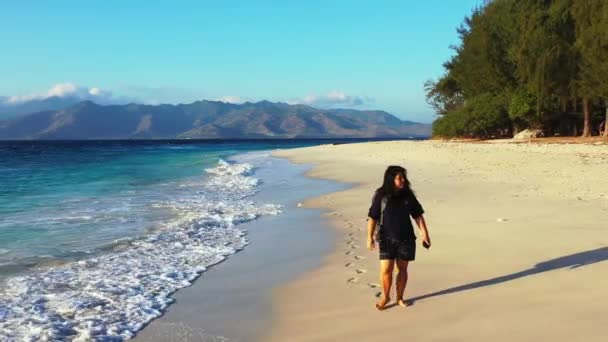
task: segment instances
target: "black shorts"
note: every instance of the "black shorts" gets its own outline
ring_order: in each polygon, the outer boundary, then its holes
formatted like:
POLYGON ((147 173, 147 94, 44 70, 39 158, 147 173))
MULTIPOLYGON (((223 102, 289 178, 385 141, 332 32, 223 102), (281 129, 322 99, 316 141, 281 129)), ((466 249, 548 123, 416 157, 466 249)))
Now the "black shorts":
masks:
POLYGON ((380 258, 381 260, 392 259, 406 260, 411 261, 415 260, 416 245, 415 241, 404 241, 392 239, 388 238, 389 239, 382 239, 378 241, 380 258))

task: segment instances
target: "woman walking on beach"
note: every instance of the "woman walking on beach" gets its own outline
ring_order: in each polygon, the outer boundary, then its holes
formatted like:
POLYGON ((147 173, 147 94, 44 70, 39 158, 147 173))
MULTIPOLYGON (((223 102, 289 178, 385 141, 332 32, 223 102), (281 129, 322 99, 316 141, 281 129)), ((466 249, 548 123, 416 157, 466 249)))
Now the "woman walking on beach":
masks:
POLYGON ((415 260, 416 244, 416 236, 409 216, 414 219, 418 227, 424 248, 430 248, 430 238, 423 215, 424 211, 411 188, 407 176, 406 170, 400 166, 390 166, 385 170, 383 185, 375 191, 368 214, 368 227, 367 248, 374 251, 377 242, 379 247, 380 263, 380 276, 383 292, 381 298, 376 304, 377 310, 384 310, 390 299, 390 291, 392 286, 393 270, 396 264, 397 268, 396 289, 397 304, 405 307, 408 303, 403 298, 408 278, 407 270, 409 262, 415 260), (377 225, 379 230, 376 235, 377 225))

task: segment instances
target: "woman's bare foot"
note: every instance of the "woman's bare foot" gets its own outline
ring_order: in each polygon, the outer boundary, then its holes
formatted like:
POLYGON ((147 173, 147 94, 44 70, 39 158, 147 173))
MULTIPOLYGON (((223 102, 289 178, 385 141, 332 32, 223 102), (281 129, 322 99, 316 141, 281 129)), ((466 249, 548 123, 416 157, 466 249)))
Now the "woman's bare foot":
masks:
POLYGON ((390 297, 388 297, 382 296, 380 300, 375 304, 376 308, 376 309, 380 311, 385 309, 386 307, 386 306, 390 300, 390 297))
POLYGON ((399 299, 397 302, 398 305, 404 307, 406 307, 410 305, 410 302, 406 300, 402 299, 399 299))

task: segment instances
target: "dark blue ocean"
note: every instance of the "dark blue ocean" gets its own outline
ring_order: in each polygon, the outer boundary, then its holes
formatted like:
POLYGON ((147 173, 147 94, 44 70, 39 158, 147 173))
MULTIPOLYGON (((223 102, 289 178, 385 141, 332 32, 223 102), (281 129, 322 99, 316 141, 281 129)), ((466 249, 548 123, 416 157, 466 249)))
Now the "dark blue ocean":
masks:
POLYGON ((0 340, 129 338, 147 322, 160 314, 172 300, 169 295, 176 290, 187 285, 208 267, 221 261, 247 244, 245 233, 238 225, 264 215, 280 215, 281 203, 262 203, 254 197, 261 182, 256 176, 256 169, 269 166, 263 162, 272 149, 309 146, 318 144, 359 142, 367 139, 318 140, 196 141, 191 140, 139 141, 94 141, 0 142, 0 340))

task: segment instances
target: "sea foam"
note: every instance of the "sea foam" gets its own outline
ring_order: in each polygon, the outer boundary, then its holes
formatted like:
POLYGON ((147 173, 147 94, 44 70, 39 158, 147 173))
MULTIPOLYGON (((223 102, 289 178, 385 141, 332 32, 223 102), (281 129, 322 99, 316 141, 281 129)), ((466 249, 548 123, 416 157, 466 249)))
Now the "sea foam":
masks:
POLYGON ((245 231, 238 224, 266 215, 275 215, 281 212, 280 205, 255 203, 249 197, 256 193, 258 180, 252 176, 253 167, 247 163, 229 163, 221 159, 217 167, 206 169, 207 175, 200 181, 175 185, 193 188, 190 195, 156 203, 151 206, 176 211, 175 220, 163 223, 161 227, 144 237, 120 243, 105 253, 52 268, 41 269, 7 279, 0 295, 0 341, 35 340, 121 340, 130 338, 148 322, 162 314, 164 309, 173 301, 169 294, 188 285, 210 266, 220 262, 246 245, 245 231))

